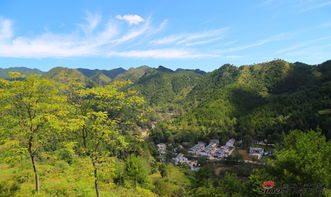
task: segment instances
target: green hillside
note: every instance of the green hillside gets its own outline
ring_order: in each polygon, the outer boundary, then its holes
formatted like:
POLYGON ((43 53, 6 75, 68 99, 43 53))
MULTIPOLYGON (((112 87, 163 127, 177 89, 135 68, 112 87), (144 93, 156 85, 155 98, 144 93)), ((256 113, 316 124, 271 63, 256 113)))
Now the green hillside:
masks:
POLYGON ((136 68, 131 68, 125 72, 124 72, 120 74, 115 77, 115 80, 127 80, 136 81, 141 77, 148 71, 153 69, 147 66, 141 66, 136 68))
POLYGON ((77 80, 77 81, 82 83, 88 87, 92 87, 96 85, 96 83, 77 70, 75 69, 66 68, 62 67, 56 67, 47 72, 42 75, 44 78, 53 79, 53 80, 62 82, 61 80, 64 78, 71 78, 77 80))
POLYGON ((97 74, 101 73, 105 75, 110 78, 114 78, 118 75, 123 73, 127 71, 126 70, 122 68, 118 68, 109 70, 103 70, 95 69, 91 70, 93 69, 78 68, 77 70, 79 71, 87 77, 90 77, 97 74))
POLYGON ((183 107, 180 103, 191 90, 194 86, 200 79, 203 76, 190 71, 180 72, 169 72, 163 69, 161 71, 157 69, 149 69, 142 77, 133 84, 132 89, 138 91, 141 96, 145 98, 146 104, 150 107, 152 112, 149 113, 151 121, 160 122, 169 121, 183 114, 183 107))
POLYGON ((7 78, 9 72, 18 72, 24 75, 29 76, 27 75, 38 74, 43 74, 43 72, 38 69, 32 69, 24 67, 12 67, 10 68, 0 68, 0 78, 7 78))
POLYGON ((316 129, 321 128, 329 138, 331 137, 330 122, 330 113, 324 113, 331 109, 331 80, 330 74, 331 66, 330 61, 319 65, 311 66, 299 63, 290 63, 280 60, 268 62, 254 65, 237 67, 230 65, 225 65, 218 69, 203 76, 202 78, 188 94, 184 100, 185 108, 188 112, 181 117, 168 124, 168 129, 173 131, 179 140, 192 140, 192 132, 196 138, 227 137, 232 136, 244 139, 247 141, 254 139, 267 139, 272 142, 277 142, 291 129, 316 129))
POLYGON ((90 77, 90 79, 94 81, 97 85, 101 86, 110 84, 112 81, 113 80, 104 74, 102 73, 96 73, 96 74, 90 77))
POLYGON ((169 103, 176 103, 185 97, 187 93, 191 91, 191 90, 201 77, 201 75, 191 72, 177 72, 179 73, 171 72, 164 72, 155 70, 151 70, 151 71, 147 73, 142 77, 135 83, 134 88, 140 92, 145 98, 149 104, 154 105, 159 105, 169 103))

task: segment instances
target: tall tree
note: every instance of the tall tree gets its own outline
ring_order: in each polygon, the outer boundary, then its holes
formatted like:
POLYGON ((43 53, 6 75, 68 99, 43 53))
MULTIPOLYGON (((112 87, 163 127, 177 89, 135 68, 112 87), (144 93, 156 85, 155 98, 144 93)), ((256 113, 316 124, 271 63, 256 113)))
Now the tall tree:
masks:
POLYGON ((0 80, 0 101, 2 106, 0 112, 0 117, 8 123, 3 129, 8 131, 12 137, 18 140, 20 146, 24 148, 29 155, 33 169, 35 180, 35 189, 38 193, 40 189, 39 176, 36 160, 38 153, 48 142, 51 136, 53 136, 60 130, 64 118, 69 112, 68 105, 66 105, 66 96, 59 94, 61 85, 53 81, 46 79, 42 79, 37 76, 29 76, 27 78, 19 73, 10 73, 10 81, 0 80))
POLYGON ((119 150, 125 150, 132 140, 139 140, 139 133, 138 133, 132 129, 136 122, 140 120, 142 112, 141 108, 144 102, 143 98, 136 96, 134 91, 122 91, 123 89, 129 82, 116 82, 111 85, 100 87, 83 89, 79 89, 71 99, 72 104, 76 107, 77 119, 82 120, 76 122, 80 124, 77 130, 78 142, 81 152, 90 158, 94 171, 94 181, 96 196, 100 197, 99 186, 99 179, 98 172, 102 164, 106 164, 110 156, 116 156, 115 152, 119 150))

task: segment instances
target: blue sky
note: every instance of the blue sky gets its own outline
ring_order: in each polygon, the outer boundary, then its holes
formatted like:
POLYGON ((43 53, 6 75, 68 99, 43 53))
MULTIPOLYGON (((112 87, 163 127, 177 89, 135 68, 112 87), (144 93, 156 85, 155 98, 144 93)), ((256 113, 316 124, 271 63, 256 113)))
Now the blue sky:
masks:
POLYGON ((179 68, 199 68, 203 70, 210 71, 215 69, 226 63, 238 65, 258 63, 279 58, 292 62, 299 61, 311 64, 317 64, 331 58, 331 0, 243 0, 239 1, 219 0, 157 0, 142 1, 82 0, 32 0, 28 1, 20 0, 0 0, 0 67, 23 66, 40 69, 46 71, 55 66, 107 69, 119 67, 127 68, 148 65, 154 67, 161 65, 174 69, 179 68))

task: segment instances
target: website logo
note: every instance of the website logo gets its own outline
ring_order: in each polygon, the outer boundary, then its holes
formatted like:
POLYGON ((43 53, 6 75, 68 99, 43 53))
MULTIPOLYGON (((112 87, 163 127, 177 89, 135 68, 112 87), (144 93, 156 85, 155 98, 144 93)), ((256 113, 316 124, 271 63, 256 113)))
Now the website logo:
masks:
POLYGON ((272 189, 275 185, 276 184, 272 181, 266 181, 262 184, 262 188, 267 189, 272 189))

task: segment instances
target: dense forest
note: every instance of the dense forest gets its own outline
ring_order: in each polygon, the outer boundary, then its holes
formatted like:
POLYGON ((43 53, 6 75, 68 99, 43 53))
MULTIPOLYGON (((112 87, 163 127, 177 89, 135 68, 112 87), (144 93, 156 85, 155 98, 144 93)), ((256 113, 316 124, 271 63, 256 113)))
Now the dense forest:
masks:
POLYGON ((267 192, 278 192, 271 189, 263 189, 260 185, 267 181, 273 181, 280 190, 290 190, 283 185, 295 184, 295 188, 301 190, 290 193, 282 193, 281 196, 331 196, 331 60, 315 66, 297 62, 291 63, 281 60, 274 60, 269 62, 251 65, 238 66, 226 64, 215 70, 207 73, 198 69, 182 69, 172 70, 162 66, 155 68, 143 66, 126 70, 122 68, 107 70, 75 69, 56 67, 47 72, 23 67, 0 69, 0 197, 25 196, 155 196, 179 197, 183 196, 202 197, 263 196, 267 192), (212 162, 202 158, 198 158, 200 166, 199 170, 191 170, 186 164, 174 165, 170 160, 178 153, 187 153, 187 149, 200 141, 208 143, 211 139, 217 139, 223 145, 231 137, 240 143, 240 149, 247 151, 255 141, 261 141, 273 147, 273 154, 266 157, 260 162, 245 163, 242 155, 237 151, 220 162, 212 162), (166 159, 162 160, 156 146, 160 142, 168 145, 166 159))

